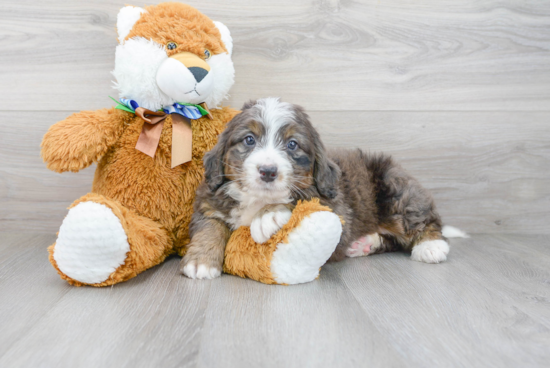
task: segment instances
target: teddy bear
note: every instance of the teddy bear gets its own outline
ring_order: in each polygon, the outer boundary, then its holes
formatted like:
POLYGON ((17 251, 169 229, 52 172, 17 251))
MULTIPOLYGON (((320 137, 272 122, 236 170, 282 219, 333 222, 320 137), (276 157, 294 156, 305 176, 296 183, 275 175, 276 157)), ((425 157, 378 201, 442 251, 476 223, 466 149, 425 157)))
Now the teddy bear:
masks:
MULTIPOLYGON (((233 45, 229 29, 223 24, 212 20, 193 7, 180 3, 162 3, 144 8, 128 6, 121 9, 117 17, 118 45, 115 52, 114 87, 118 92, 116 107, 94 111, 81 111, 51 126, 43 139, 40 152, 48 168, 59 173, 68 171, 77 172, 96 162, 97 166, 90 192, 72 203, 59 231, 56 242, 48 248, 50 261, 62 278, 74 285, 106 286, 125 281, 162 262, 171 254, 184 255, 189 241, 189 228, 195 191, 204 177, 203 157, 215 144, 225 125, 240 111, 221 105, 234 82, 234 66, 231 58, 233 45)), ((224 268, 225 272, 271 284, 294 284, 313 280, 336 246, 341 232, 340 219, 316 200, 298 204, 289 222, 265 244, 255 244, 246 228, 236 229, 228 243, 224 268)))

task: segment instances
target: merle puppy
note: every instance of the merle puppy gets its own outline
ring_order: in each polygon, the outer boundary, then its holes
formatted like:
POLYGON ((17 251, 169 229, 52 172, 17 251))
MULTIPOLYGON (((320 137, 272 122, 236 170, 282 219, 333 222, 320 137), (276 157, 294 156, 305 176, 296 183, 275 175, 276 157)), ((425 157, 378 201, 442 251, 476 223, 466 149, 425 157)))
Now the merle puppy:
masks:
POLYGON ((370 153, 359 150, 326 150, 303 108, 271 98, 247 102, 220 136, 217 145, 204 157, 205 179, 197 191, 190 228, 191 242, 181 264, 181 271, 190 278, 211 278, 220 276, 225 246, 232 231, 241 226, 250 226, 253 239, 259 243, 265 242, 289 220, 294 205, 301 199, 321 198, 321 202, 343 218, 345 222, 341 239, 331 258, 332 261, 400 249, 410 251, 412 260, 436 264, 445 260, 450 247, 442 234, 442 223, 430 194, 388 155, 370 153))

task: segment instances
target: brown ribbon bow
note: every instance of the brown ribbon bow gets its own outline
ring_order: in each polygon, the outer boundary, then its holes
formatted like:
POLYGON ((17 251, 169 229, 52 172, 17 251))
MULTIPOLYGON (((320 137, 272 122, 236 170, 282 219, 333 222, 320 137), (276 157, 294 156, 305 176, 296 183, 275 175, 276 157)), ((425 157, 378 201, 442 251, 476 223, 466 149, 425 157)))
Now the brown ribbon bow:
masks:
MULTIPOLYGON (((144 120, 144 124, 135 148, 153 158, 154 158, 159 142, 165 120, 169 115, 163 112, 157 112, 146 109, 142 107, 135 108, 135 114, 144 120)), ((171 159, 171 169, 181 164, 191 161, 192 155, 192 132, 190 119, 179 114, 174 113, 172 116, 172 136, 171 159)), ((208 114, 211 119, 212 117, 208 114)))

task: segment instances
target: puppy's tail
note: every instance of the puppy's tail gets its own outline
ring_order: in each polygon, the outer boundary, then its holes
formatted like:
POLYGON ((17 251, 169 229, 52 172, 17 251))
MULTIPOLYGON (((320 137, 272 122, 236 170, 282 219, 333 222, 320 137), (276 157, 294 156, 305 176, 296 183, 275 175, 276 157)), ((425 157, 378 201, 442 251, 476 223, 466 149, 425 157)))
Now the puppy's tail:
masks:
POLYGON ((469 238, 469 235, 463 231, 455 227, 446 225, 442 228, 442 235, 447 238, 469 238))

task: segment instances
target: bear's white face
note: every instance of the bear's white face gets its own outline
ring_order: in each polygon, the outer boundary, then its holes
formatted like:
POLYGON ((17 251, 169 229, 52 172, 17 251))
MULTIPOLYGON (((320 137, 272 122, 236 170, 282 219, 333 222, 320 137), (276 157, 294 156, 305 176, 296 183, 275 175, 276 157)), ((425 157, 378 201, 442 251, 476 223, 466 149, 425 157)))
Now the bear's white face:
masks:
MULTIPOLYGON (((197 104, 204 102, 211 108, 218 107, 229 91, 234 82, 234 67, 231 59, 232 43, 229 31, 222 23, 214 22, 222 36, 222 40, 228 52, 209 56, 205 49, 206 56, 202 58, 189 52, 182 52, 168 56, 166 46, 141 37, 134 37, 123 42, 117 46, 115 60, 115 68, 112 73, 116 79, 114 83, 115 87, 119 92, 119 97, 135 100, 142 107, 155 111, 165 106, 169 106, 177 102, 197 104)), ((118 15, 117 26, 120 40, 124 40, 139 17, 145 10, 134 7, 124 7, 118 15)))

